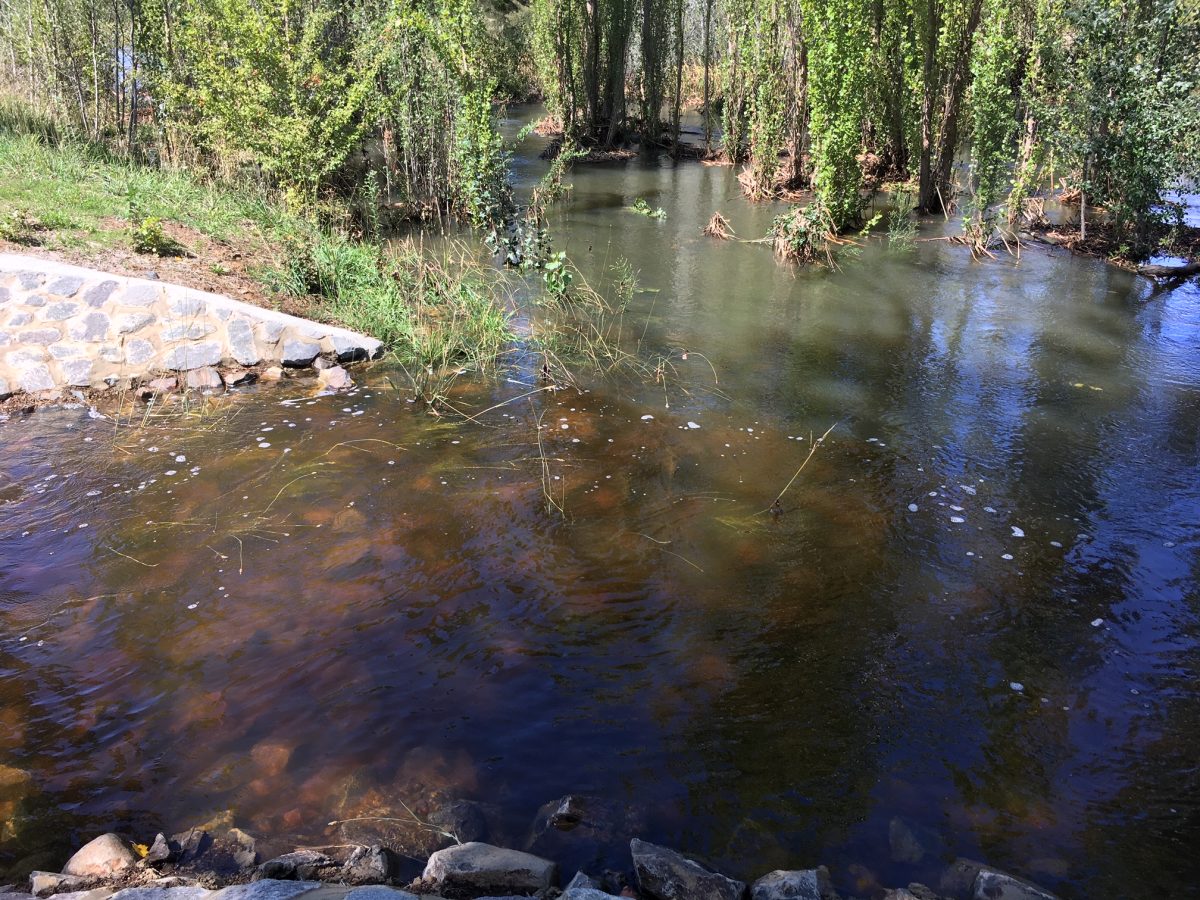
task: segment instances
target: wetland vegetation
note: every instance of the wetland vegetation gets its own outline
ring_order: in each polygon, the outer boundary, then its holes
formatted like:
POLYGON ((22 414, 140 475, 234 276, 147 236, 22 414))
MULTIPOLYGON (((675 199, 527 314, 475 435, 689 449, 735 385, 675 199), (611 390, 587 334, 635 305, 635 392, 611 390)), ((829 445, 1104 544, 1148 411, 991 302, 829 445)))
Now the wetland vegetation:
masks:
POLYGON ((141 841, 209 821, 247 829, 267 848, 384 843, 427 856, 410 823, 470 801, 492 840, 596 871, 624 865, 631 836, 673 845, 739 878, 827 863, 842 894, 861 897, 942 872, 957 856, 985 860, 1072 898, 1185 896, 1194 891, 1200 799, 1192 748, 1200 738, 1200 481, 1198 228, 1200 8, 1194 0, 368 0, 0 0, 0 247, 208 289, 379 336, 392 350, 338 393, 303 375, 211 396, 62 406, 0 424, 0 869, 21 878, 106 830, 141 841), (580 793, 612 826, 547 832, 543 806, 580 793))

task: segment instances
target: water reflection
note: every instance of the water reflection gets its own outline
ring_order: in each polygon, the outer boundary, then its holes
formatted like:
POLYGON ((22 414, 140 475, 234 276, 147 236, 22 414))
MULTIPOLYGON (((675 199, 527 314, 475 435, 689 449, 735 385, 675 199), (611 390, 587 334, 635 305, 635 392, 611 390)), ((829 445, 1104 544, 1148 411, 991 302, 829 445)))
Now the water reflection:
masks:
MULTIPOLYGON (((0 429, 4 542, 0 560, 0 761, 34 777, 4 838, 4 865, 18 865, 30 849, 107 828, 181 828, 229 809, 268 846, 332 841, 331 820, 466 797, 488 801, 493 840, 523 845, 536 809, 568 791, 613 799, 642 834, 704 855, 738 875, 829 861, 845 887, 928 878, 954 853, 982 857, 1075 896, 1184 894, 1200 817, 1189 749, 1197 736, 1199 369, 1194 352, 1200 293, 1191 285, 1141 305, 1145 288, 1124 272, 1041 251, 982 265, 937 242, 900 257, 871 247, 837 273, 799 273, 774 263, 765 247, 706 240, 699 228, 719 208, 745 238, 761 235, 775 210, 740 203, 729 170, 663 162, 581 170, 551 229, 590 279, 628 258, 643 285, 629 313, 646 352, 693 351, 668 385, 584 380, 584 390, 535 395, 464 424, 431 419, 408 401, 400 374, 377 366, 351 396, 316 397, 302 380, 239 394, 205 420, 165 419, 121 430, 73 411, 50 412, 0 429), (782 517, 762 516, 824 429, 840 423, 784 498, 782 517), (668 210, 663 222, 624 210, 639 195, 668 210), (893 850, 898 829, 914 834, 923 852, 893 850)), ((505 380, 460 385, 455 405, 479 411, 530 389, 505 380)), ((606 846, 570 849, 578 861, 620 863, 620 833, 606 846)), ((523 156, 522 179, 536 180, 543 164, 523 156)))

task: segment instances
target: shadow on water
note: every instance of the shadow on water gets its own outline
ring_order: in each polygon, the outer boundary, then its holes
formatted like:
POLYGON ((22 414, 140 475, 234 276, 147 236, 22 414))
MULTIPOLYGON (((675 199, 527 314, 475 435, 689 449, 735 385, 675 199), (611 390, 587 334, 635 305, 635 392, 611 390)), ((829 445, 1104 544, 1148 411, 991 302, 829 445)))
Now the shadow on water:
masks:
MULTIPOLYGON (((354 394, 319 398, 302 379, 235 395, 209 422, 167 418, 125 430, 65 409, 1 428, 0 757, 3 866, 30 866, 29 853, 106 829, 179 829, 228 810, 269 847, 338 842, 336 820, 409 802, 423 813, 457 797, 487 802, 492 839, 524 847, 539 806, 569 792, 600 795, 624 810, 620 828, 559 850, 569 864, 619 864, 629 830, 679 847, 742 877, 825 861, 851 890, 930 877, 956 853, 983 858, 1074 896, 1176 897, 1188 892, 1200 815, 1192 748, 1200 737, 1197 694, 1200 417, 1200 292, 1193 282, 1143 305, 1149 286, 1094 262, 1038 251, 981 265, 941 242, 896 254, 875 243, 835 274, 777 266, 766 247, 705 239, 699 229, 718 208, 747 239, 762 235, 776 209, 742 203, 730 170, 659 159, 575 170, 571 202, 553 209, 550 233, 591 282, 627 259, 641 284, 627 314, 646 353, 676 352, 677 374, 666 384, 583 378, 581 389, 539 394, 462 424, 420 413, 386 365, 362 372, 354 394), (764 515, 822 431, 840 423, 784 497, 780 516, 764 515), (628 211, 638 196, 667 212, 661 221, 628 211)), ((455 387, 456 406, 479 411, 530 390, 521 373, 455 387)), ((545 171, 533 137, 516 158, 522 188, 545 171)))

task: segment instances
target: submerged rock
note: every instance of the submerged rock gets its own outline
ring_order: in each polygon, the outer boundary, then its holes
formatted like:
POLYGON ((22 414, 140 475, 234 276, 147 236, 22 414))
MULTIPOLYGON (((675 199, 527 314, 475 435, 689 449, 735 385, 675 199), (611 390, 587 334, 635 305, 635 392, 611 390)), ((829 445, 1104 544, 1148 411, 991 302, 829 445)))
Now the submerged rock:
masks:
POLYGON ((639 884, 643 891, 659 900, 740 900, 746 893, 746 884, 714 872, 670 849, 645 842, 635 838, 630 845, 639 884))
POLYGON ((477 842, 470 842, 438 851, 430 857, 424 871, 423 878, 439 888, 478 894, 489 891, 507 891, 534 892, 553 886, 557 879, 557 865, 553 862, 530 854, 477 842))
POLYGON ((106 878, 116 876, 134 865, 136 857, 125 841, 115 834, 107 833, 94 839, 74 854, 63 869, 63 874, 84 877, 106 878))
POLYGON ((319 373, 318 379, 322 388, 330 390, 341 390, 353 387, 354 383, 347 370, 340 366, 333 366, 326 368, 322 368, 319 373))
POLYGON ((321 883, 316 881, 286 881, 265 879, 244 884, 232 885, 214 893, 209 900, 289 900, 322 887, 321 883))

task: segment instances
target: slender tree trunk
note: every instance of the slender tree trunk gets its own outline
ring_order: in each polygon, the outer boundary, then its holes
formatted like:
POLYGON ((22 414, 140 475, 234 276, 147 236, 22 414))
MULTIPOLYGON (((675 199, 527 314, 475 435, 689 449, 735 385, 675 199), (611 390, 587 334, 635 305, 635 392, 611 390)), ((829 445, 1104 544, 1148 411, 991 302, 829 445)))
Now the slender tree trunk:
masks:
POLYGON ((936 59, 940 26, 940 17, 938 11, 938 0, 926 0, 927 28, 925 52, 922 64, 922 96, 921 147, 919 161, 919 188, 918 192, 919 206, 923 211, 932 211, 937 201, 932 172, 934 98, 937 90, 936 80, 937 70, 936 59))
POLYGON ((710 79, 711 57, 711 23, 714 0, 706 0, 703 30, 703 63, 704 67, 703 74, 704 137, 706 154, 711 153, 711 139, 712 129, 710 79))

